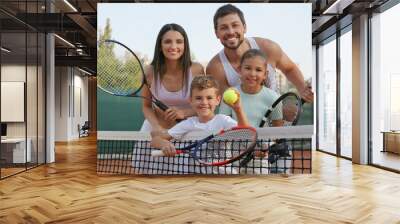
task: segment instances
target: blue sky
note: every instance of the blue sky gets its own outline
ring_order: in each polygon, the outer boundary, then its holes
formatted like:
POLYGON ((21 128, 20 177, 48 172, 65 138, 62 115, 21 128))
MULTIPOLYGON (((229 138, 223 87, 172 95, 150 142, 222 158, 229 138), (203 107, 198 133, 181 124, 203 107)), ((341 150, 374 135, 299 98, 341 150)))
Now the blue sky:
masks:
MULTIPOLYGON (((110 18, 112 29, 112 38, 125 44, 136 52, 139 52, 146 55, 151 59, 153 54, 156 37, 161 27, 168 23, 176 23, 182 26, 187 32, 189 39, 191 51, 195 55, 196 61, 206 64, 210 59, 222 49, 222 46, 215 35, 213 25, 213 17, 216 10, 224 4, 214 3, 105 3, 98 3, 98 30, 103 29, 107 18, 110 18)), ((312 68, 311 15, 311 4, 242 3, 234 4, 243 11, 247 25, 247 31, 246 36, 255 36, 268 38, 278 43, 293 61, 298 64, 305 77, 311 77, 312 68)))

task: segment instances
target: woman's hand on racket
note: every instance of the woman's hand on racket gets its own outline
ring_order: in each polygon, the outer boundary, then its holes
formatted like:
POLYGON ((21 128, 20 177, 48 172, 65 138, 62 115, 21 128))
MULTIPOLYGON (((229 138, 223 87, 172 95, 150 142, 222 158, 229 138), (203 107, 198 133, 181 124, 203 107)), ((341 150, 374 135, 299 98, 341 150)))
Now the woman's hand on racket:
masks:
POLYGON ((166 121, 173 122, 179 120, 183 120, 185 118, 184 113, 184 111, 176 108, 175 107, 171 107, 165 111, 164 114, 164 118, 166 121))

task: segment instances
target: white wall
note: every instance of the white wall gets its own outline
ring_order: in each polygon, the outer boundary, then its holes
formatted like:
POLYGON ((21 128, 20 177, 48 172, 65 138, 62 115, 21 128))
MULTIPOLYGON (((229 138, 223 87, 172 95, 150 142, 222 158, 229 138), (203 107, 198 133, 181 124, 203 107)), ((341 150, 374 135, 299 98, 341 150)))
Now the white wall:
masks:
POLYGON ((78 127, 77 129, 78 124, 83 125, 85 121, 88 121, 88 80, 87 76, 82 76, 82 72, 75 70, 74 81, 74 90, 73 94, 74 102, 72 125, 72 130, 71 134, 76 137, 78 137, 78 127))
MULTIPOLYGON (((39 163, 44 163, 44 153, 45 148, 44 135, 45 134, 44 127, 45 124, 44 119, 44 79, 43 81, 44 75, 41 66, 31 65, 25 66, 25 64, 2 64, 1 69, 2 81, 17 82, 25 82, 26 100, 24 100, 22 107, 17 109, 25 116, 26 111, 26 120, 22 122, 7 122, 7 138, 24 138, 26 135, 31 145, 30 146, 32 154, 32 162, 38 160, 39 163)), ((1 107, 2 112, 12 109, 9 105, 1 107)), ((10 98, 6 95, 2 95, 2 98, 10 98)))
MULTIPOLYGON (((7 64, 9 65, 2 65, 1 68, 1 80, 4 81, 12 81, 25 82, 26 69, 25 65, 11 64, 7 64)), ((25 122, 7 122, 7 136, 10 137, 24 137, 25 135, 25 122)), ((1 110, 5 110, 8 108, 1 108, 1 110)), ((28 66, 28 70, 32 69, 32 68, 28 66)))
POLYGON ((68 102, 69 98, 68 93, 68 88, 70 81, 69 82, 68 67, 56 67, 55 70, 55 141, 68 141, 68 122, 67 124, 69 114, 68 113, 68 106, 69 108, 68 102))
POLYGON ((1 121, 4 122, 24 122, 25 120, 24 114, 25 100, 25 82, 6 82, 2 81, 1 84, 1 121))
POLYGON ((88 78, 77 69, 70 67, 56 67, 56 81, 55 104, 55 112, 56 126, 55 141, 67 141, 77 139, 79 135, 78 130, 78 124, 83 125, 84 122, 88 120, 88 78))
MULTIPOLYGON (((21 81, 25 82, 25 76, 26 72, 25 69, 26 69, 25 65, 2 65, 1 68, 1 75, 2 81, 21 81)), ((29 67, 28 68, 29 70, 29 67)))

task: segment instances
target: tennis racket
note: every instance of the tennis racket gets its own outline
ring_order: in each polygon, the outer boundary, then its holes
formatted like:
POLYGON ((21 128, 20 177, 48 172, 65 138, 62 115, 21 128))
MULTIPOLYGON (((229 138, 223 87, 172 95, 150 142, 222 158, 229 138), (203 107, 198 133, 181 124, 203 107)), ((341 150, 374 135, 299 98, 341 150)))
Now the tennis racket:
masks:
POLYGON ((292 126, 296 125, 301 114, 302 106, 305 101, 300 98, 296 93, 291 92, 287 92, 279 97, 272 105, 271 108, 268 108, 262 120, 259 125, 259 127, 263 127, 268 126, 266 127, 279 126, 292 126))
MULTIPOLYGON (((259 125, 260 128, 264 127, 283 126, 292 126, 296 125, 299 119, 302 110, 302 106, 305 101, 299 97, 296 93, 291 92, 287 92, 279 97, 272 105, 271 108, 268 108, 262 120, 259 125)), ((269 151, 268 158, 269 162, 271 163, 276 160, 283 155, 288 155, 289 151, 288 146, 283 139, 278 139, 276 143, 268 147, 259 146, 260 151, 264 152, 269 151)), ((255 153, 251 152, 241 161, 240 166, 245 168, 249 162, 255 157, 255 153)))
POLYGON ((140 60, 136 54, 124 44, 114 40, 106 39, 98 43, 98 52, 97 69, 98 73, 97 78, 97 86, 104 91, 115 96, 139 97, 150 101, 159 108, 164 111, 168 109, 166 105, 153 96, 148 98, 144 97, 139 94, 144 85, 149 86, 146 79, 143 67, 140 60))
MULTIPOLYGON (((220 166, 228 164, 238 160, 253 150, 256 144, 257 137, 257 133, 255 129, 251 127, 235 127, 228 130, 223 130, 217 134, 208 136, 205 138, 187 146, 176 150, 176 154, 187 153, 202 165, 213 166, 220 166)), ((155 150, 151 152, 151 156, 164 156, 164 153, 160 150, 155 150)))

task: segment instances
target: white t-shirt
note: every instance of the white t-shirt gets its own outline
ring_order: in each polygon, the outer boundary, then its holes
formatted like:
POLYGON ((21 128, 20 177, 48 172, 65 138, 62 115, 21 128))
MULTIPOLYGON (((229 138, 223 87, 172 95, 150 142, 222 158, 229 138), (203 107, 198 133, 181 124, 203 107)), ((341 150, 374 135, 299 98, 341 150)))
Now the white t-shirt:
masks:
POLYGON ((193 131, 207 131, 212 132, 209 134, 220 132, 218 131, 229 129, 234 127, 237 126, 237 121, 236 121, 230 117, 222 114, 217 114, 213 119, 205 123, 201 123, 198 118, 197 116, 191 117, 175 125, 175 126, 168 130, 168 134, 171 136, 175 139, 180 139, 186 134, 193 131))

